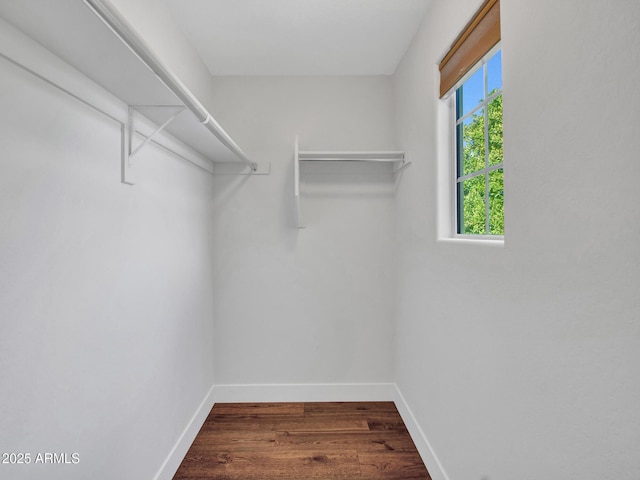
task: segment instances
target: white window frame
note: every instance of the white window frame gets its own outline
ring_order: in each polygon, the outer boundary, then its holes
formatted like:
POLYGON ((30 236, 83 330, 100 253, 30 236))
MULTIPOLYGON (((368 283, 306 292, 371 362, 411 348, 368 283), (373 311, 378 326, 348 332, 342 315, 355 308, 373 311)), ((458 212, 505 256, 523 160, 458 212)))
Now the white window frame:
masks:
MULTIPOLYGON (((501 41, 483 56, 465 76, 461 78, 441 100, 438 123, 441 127, 439 140, 448 143, 440 148, 438 154, 440 170, 439 179, 439 186, 446 191, 446 195, 439 194, 440 214, 438 241, 455 241, 461 243, 485 244, 499 246, 504 245, 504 235, 472 234, 464 234, 458 233, 458 214, 459 210, 458 197, 458 185, 459 181, 481 175, 502 168, 504 173, 504 161, 496 165, 485 165, 484 169, 457 178, 457 153, 456 128, 459 122, 463 121, 479 109, 487 106, 493 99, 502 94, 502 87, 498 93, 486 98, 475 110, 456 120, 456 91, 462 85, 491 59, 496 52, 502 48, 501 41), (447 205, 442 205, 446 201, 447 205)), ((488 122, 485 121, 485 137, 488 137, 488 122)), ((486 89, 487 75, 485 70, 484 83, 486 89)), ((485 186, 485 195, 488 195, 488 186, 485 186)), ((484 148, 488 148, 486 142, 484 148)), ((487 215, 487 223, 490 217, 487 215)), ((485 208, 489 208, 487 203, 485 208)))

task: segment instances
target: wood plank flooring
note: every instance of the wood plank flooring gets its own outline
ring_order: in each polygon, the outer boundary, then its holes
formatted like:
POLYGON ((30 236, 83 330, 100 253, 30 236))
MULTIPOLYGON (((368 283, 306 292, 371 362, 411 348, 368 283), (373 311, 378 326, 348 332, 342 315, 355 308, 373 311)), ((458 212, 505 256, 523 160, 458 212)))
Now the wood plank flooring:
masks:
POLYGON ((215 404, 175 475, 173 480, 269 480, 273 479, 298 480, 431 480, 428 473, 393 402, 348 402, 344 403, 255 403, 215 404))

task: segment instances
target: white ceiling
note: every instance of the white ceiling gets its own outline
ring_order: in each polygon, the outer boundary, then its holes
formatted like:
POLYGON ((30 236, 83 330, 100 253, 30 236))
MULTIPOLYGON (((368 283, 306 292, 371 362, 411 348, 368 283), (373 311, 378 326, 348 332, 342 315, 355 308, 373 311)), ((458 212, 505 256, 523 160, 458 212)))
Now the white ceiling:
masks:
POLYGON ((164 0, 186 36, 196 49, 213 75, 383 75, 392 74, 415 34, 431 0, 164 0))

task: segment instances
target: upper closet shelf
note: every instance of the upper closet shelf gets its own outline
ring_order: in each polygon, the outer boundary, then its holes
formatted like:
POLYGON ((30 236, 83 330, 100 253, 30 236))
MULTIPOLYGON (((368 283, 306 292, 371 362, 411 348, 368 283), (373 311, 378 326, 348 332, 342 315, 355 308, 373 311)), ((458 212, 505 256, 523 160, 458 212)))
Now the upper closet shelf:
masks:
MULTIPOLYGON (((147 118, 171 135, 187 145, 214 164, 237 164, 240 168, 230 169, 241 173, 268 173, 268 165, 260 166, 250 160, 187 87, 171 70, 167 68, 138 33, 108 0, 22 0, 0 3, 0 15, 22 31, 147 118)), ((123 180, 126 184, 127 167, 131 166, 136 149, 140 143, 127 140, 131 147, 125 149, 123 163, 123 180)), ((129 114, 128 132, 135 136, 137 132, 132 124, 134 116, 129 114)))

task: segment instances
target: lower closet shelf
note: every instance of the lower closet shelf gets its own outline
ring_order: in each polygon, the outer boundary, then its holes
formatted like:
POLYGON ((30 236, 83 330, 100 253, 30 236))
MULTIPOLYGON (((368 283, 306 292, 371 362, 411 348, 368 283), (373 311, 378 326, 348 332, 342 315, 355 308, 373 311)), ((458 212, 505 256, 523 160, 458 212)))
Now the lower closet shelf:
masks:
POLYGON ((301 162, 364 162, 389 163, 393 165, 393 173, 396 174, 412 163, 406 160, 404 151, 303 151, 299 149, 298 137, 296 137, 294 148, 294 201, 298 228, 305 228, 302 218, 300 191, 301 169, 301 162))

